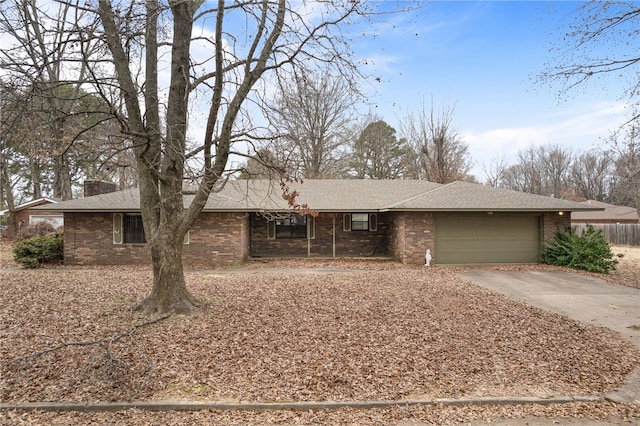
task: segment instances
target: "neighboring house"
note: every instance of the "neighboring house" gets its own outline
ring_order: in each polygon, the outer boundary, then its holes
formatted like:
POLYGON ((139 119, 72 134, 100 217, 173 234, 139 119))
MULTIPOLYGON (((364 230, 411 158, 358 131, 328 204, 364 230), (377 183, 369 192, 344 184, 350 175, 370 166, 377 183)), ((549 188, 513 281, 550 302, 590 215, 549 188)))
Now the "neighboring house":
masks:
MULTIPOLYGON (((302 216, 292 211, 283 197, 278 183, 265 180, 237 180, 227 182, 222 190, 211 195, 201 214, 185 238, 183 254, 185 265, 209 267, 244 263, 248 258, 285 257, 390 257, 407 264, 425 264, 425 250, 431 250, 432 264, 537 263, 544 242, 551 241, 556 233, 569 229, 571 212, 596 210, 600 208, 569 201, 463 182, 454 182, 446 185, 414 180, 305 180, 303 184, 290 184, 299 194, 297 203, 306 203, 313 213, 302 216)), ((148 262, 149 258, 140 212, 138 190, 128 190, 63 202, 55 205, 56 210, 64 213, 65 227, 65 264, 118 264, 148 262)), ((185 205, 189 205, 194 196, 185 194, 185 205)))
POLYGON ((572 225, 580 224, 584 223, 595 224, 639 224, 638 212, 636 208, 614 205, 592 200, 588 200, 583 203, 588 206, 598 207, 604 210, 580 211, 572 213, 571 218, 572 225))
MULTIPOLYGON (((40 198, 20 205, 15 208, 13 213, 16 217, 18 225, 20 228, 25 226, 34 225, 41 222, 49 222, 54 228, 58 228, 64 226, 64 220, 62 212, 58 210, 50 210, 48 207, 59 202, 60 201, 50 198, 40 198), (35 210, 36 206, 39 209, 35 210)), ((2 210, 0 214, 5 215, 9 214, 9 210, 2 210)))

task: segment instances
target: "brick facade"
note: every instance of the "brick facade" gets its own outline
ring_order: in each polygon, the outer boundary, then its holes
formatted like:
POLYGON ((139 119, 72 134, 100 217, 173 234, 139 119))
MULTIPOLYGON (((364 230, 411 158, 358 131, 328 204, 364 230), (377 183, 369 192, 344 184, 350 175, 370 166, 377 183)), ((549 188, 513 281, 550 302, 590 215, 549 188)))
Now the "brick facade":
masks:
MULTIPOLYGON (((42 220, 45 220, 45 217, 49 217, 53 219, 59 219, 63 216, 60 212, 47 211, 39 210, 26 209, 15 212, 18 224, 21 224, 21 226, 26 226, 33 225, 33 220, 35 216, 42 220)), ((55 220, 54 221, 51 223, 55 223, 55 220)))
POLYGON ((388 239, 390 224, 390 215, 386 213, 376 213, 377 231, 344 231, 345 213, 320 213, 314 218, 315 224, 315 237, 310 239, 304 238, 268 238, 268 220, 260 215, 250 214, 251 230, 250 244, 252 257, 355 257, 388 256, 388 239))
POLYGON ((38 210, 32 209, 35 207, 45 206, 51 204, 51 202, 47 200, 43 199, 37 202, 31 203, 30 202, 28 207, 17 209, 13 214, 15 217, 17 226, 16 235, 20 235, 23 228, 31 225, 35 225, 37 222, 44 221, 49 222, 55 229, 63 225, 63 213, 56 211, 38 210))
POLYGON ((117 185, 114 183, 97 180, 88 180, 84 182, 83 187, 84 197, 87 197, 102 194, 114 192, 118 189, 117 185))
POLYGON ((249 254, 248 227, 248 215, 242 212, 233 212, 229 213, 201 213, 199 218, 192 227, 189 234, 190 243, 183 246, 183 258, 185 266, 197 266, 204 267, 227 266, 244 263, 248 258, 249 254))
MULTIPOLYGON (((433 212, 405 212, 377 213, 377 231, 344 231, 345 214, 341 213, 320 213, 315 219, 315 237, 311 239, 303 238, 267 238, 267 219, 254 213, 231 213, 202 213, 189 233, 189 242, 183 248, 185 266, 209 268, 243 263, 250 257, 355 257, 388 256, 406 264, 424 264, 425 249, 435 250, 435 222, 433 212)), ((105 264, 137 264, 151 262, 147 244, 113 244, 113 213, 65 213, 65 263, 74 265, 105 264)), ((557 233, 566 231, 570 226, 570 215, 560 215, 555 212, 542 214, 542 238, 544 242, 551 242, 557 233)))
POLYGON ((434 249, 434 221, 433 214, 429 212, 395 212, 392 217, 392 223, 390 240, 391 242, 391 252, 394 258, 402 263, 411 264, 424 264, 426 249, 434 249))
POLYGON ((544 213, 542 220, 543 224, 543 243, 551 243, 556 235, 556 234, 565 232, 571 229, 571 215, 567 213, 561 215, 557 212, 551 212, 547 213, 544 213))
MULTIPOLYGON (((65 213, 64 254, 66 264, 79 265, 137 264, 150 262, 150 256, 147 244, 113 244, 113 213, 65 213)), ((189 232, 189 243, 183 246, 183 258, 185 266, 211 267, 224 266, 243 263, 248 257, 249 251, 248 228, 248 216, 243 213, 202 213, 189 232)))

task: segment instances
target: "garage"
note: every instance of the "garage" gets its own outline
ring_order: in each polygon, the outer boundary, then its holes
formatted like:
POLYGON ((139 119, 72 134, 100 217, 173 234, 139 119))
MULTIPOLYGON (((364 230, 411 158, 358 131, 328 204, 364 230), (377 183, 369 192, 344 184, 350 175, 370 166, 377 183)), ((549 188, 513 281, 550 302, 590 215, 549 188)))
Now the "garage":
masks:
POLYGON ((495 263, 538 263, 541 247, 541 217, 537 215, 492 214, 483 213, 481 214, 443 214, 435 216, 435 261, 439 264, 472 264, 495 263))

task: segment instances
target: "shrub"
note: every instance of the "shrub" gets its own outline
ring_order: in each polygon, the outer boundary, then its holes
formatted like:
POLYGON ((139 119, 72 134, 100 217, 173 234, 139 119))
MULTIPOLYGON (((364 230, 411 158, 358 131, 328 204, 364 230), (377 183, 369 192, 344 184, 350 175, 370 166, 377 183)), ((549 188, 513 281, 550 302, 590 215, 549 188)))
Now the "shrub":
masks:
POLYGON ((13 252, 15 261, 26 267, 31 268, 37 267, 43 263, 63 260, 63 234, 46 234, 24 239, 16 243, 13 248, 13 252))
POLYGON ((592 225, 587 225, 586 229, 579 236, 574 227, 567 232, 557 234, 552 244, 547 244, 541 258, 541 262, 558 266, 565 266, 570 268, 592 272, 605 273, 615 270, 619 261, 613 257, 622 257, 622 254, 614 255, 604 237, 603 231, 595 229, 592 225))
POLYGON ((42 236, 47 235, 52 233, 56 230, 51 223, 44 221, 35 224, 21 227, 18 234, 18 240, 28 239, 37 236, 42 236))

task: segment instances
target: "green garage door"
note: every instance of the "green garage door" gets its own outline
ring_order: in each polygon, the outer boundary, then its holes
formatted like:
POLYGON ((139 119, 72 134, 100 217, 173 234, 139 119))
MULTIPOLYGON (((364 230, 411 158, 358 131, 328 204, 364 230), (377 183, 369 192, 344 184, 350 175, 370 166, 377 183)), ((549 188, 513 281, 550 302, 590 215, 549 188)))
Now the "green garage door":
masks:
POLYGON ((435 246, 434 261, 439 264, 515 263, 535 263, 539 261, 540 247, 540 216, 512 216, 496 214, 491 215, 483 214, 481 215, 439 215, 435 217, 435 246))

